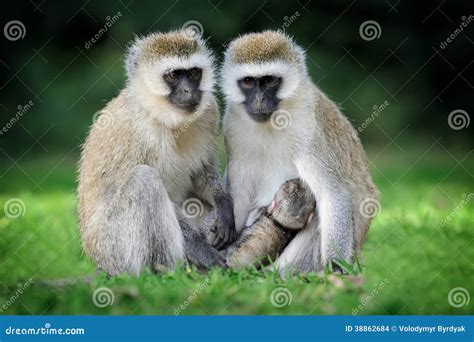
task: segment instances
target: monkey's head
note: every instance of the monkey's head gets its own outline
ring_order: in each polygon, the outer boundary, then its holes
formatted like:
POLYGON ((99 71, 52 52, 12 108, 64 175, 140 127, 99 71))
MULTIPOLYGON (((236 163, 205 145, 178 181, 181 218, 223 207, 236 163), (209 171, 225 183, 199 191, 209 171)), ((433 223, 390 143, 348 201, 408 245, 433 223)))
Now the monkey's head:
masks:
POLYGON ((213 59, 211 52, 200 37, 191 31, 182 30, 165 33, 155 33, 135 40, 130 47, 126 62, 126 68, 130 93, 139 100, 140 104, 149 112, 153 113, 167 127, 174 128, 188 121, 190 114, 198 115, 204 111, 212 98, 212 94, 214 86, 213 59))
POLYGON ((293 42, 291 38, 283 33, 275 31, 266 31, 259 33, 252 33, 241 36, 231 42, 226 52, 222 72, 222 87, 228 104, 242 105, 250 117, 257 122, 266 122, 278 108, 285 101, 296 95, 296 91, 304 78, 308 77, 305 64, 303 50, 293 42))
POLYGON ((298 179, 294 179, 286 182, 279 188, 271 204, 267 209, 272 218, 287 229, 299 230, 304 228, 313 219, 316 207, 315 199, 309 188, 298 179))

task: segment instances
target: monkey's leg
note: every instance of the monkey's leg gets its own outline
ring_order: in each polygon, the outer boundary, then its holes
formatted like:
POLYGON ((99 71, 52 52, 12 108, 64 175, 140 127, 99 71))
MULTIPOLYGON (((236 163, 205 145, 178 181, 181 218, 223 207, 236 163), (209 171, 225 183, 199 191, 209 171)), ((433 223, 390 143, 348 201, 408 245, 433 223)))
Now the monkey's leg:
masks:
POLYGON ((101 269, 113 275, 125 272, 134 274, 138 274, 144 266, 155 268, 162 267, 171 268, 184 258, 184 239, 174 207, 160 178, 155 169, 144 165, 138 165, 131 172, 124 185, 107 199, 97 210, 92 220, 92 227, 87 231, 93 233, 95 227, 93 255, 101 269))
POLYGON ((306 228, 298 232, 281 254, 276 263, 281 275, 285 275, 288 271, 289 273, 296 272, 300 273, 313 272, 318 272, 322 270, 323 266, 321 260, 320 243, 320 232, 318 224, 318 220, 313 220, 306 228))

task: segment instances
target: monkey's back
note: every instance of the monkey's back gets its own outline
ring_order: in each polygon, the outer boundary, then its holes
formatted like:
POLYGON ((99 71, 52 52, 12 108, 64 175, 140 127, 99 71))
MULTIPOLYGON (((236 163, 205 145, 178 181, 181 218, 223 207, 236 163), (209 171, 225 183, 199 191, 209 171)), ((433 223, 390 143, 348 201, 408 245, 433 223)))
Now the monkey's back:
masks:
POLYGON ((81 157, 79 165, 78 190, 78 203, 80 227, 83 231, 98 204, 99 199, 106 193, 115 191, 126 171, 136 165, 141 157, 138 137, 130 126, 120 118, 119 112, 125 110, 125 96, 123 92, 115 98, 111 100, 96 119, 82 148, 81 157))
POLYGON ((339 174, 340 178, 349 186, 352 195, 353 213, 353 218, 356 229, 356 252, 360 252, 362 246, 372 217, 366 217, 360 213, 360 207, 364 200, 370 199, 377 200, 379 193, 373 181, 369 169, 367 156, 356 131, 347 118, 343 115, 334 102, 327 97, 324 93, 317 89, 316 94, 316 106, 315 115, 318 116, 317 121, 321 124, 322 128, 327 134, 326 146, 332 146, 329 150, 329 167, 339 165, 333 171, 339 174))

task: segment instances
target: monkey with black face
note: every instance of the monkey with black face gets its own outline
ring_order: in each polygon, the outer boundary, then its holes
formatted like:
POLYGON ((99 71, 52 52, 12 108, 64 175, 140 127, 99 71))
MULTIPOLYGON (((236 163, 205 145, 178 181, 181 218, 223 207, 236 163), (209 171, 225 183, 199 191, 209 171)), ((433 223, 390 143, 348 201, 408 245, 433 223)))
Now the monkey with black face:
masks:
POLYGON ((127 84, 117 97, 109 102, 91 129, 83 148, 79 169, 79 183, 78 187, 80 231, 85 252, 95 260, 99 268, 112 275, 124 272, 138 274, 145 266, 155 270, 169 269, 186 260, 200 267, 225 266, 224 256, 215 248, 222 248, 235 238, 235 230, 231 197, 221 186, 216 163, 216 141, 219 118, 218 107, 213 94, 214 82, 212 55, 202 39, 186 31, 158 33, 134 40, 126 60, 127 84), (185 200, 195 197, 203 206, 209 205, 216 212, 217 223, 206 238, 197 230, 198 222, 183 210, 182 205, 185 200))
POLYGON ((300 230, 277 259, 276 264, 282 273, 289 271, 299 272, 320 271, 327 265, 342 259, 350 261, 361 251, 371 219, 360 208, 368 201, 377 200, 378 192, 369 173, 367 157, 355 130, 333 102, 312 82, 306 67, 304 50, 285 34, 274 30, 243 35, 230 43, 225 55, 222 71, 222 87, 226 100, 224 126, 228 159, 227 179, 233 199, 236 224, 236 228, 239 233, 251 225, 259 215, 259 209, 269 203, 281 184, 290 179, 299 178, 309 187, 316 200, 318 220, 314 220, 306 229, 300 230))
POLYGON ((236 269, 252 265, 258 268, 262 265, 268 265, 270 261, 275 261, 278 256, 288 244, 294 236, 296 232, 305 228, 307 224, 313 220, 316 204, 311 191, 298 180, 289 180, 282 185, 278 191, 269 207, 262 207, 256 222, 242 232, 237 241, 226 250, 228 267, 236 269))

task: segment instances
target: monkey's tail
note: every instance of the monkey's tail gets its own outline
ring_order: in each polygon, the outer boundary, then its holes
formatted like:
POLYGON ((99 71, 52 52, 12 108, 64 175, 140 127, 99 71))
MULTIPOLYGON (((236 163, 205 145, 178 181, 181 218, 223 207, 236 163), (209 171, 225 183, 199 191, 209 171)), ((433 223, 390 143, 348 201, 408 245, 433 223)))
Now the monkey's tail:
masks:
POLYGON ((53 279, 39 280, 39 283, 49 286, 60 288, 62 288, 74 285, 80 283, 86 284, 87 285, 91 285, 92 283, 97 277, 101 272, 100 270, 95 270, 97 271, 93 274, 77 277, 66 278, 58 279, 53 279))

